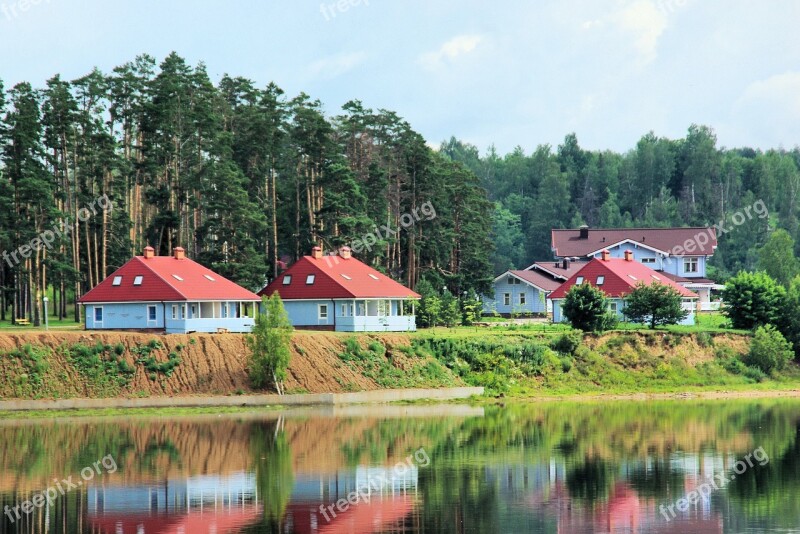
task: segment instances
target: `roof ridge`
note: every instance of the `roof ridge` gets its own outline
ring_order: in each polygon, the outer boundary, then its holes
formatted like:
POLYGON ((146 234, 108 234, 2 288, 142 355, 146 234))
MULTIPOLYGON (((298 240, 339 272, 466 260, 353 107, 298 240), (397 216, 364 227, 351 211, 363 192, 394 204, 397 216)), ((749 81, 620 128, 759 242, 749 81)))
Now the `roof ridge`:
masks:
MULTIPOLYGON (((134 258, 147 268, 148 272, 149 271, 159 279, 170 287, 174 289, 181 297, 187 301, 191 300, 185 295, 185 294, 172 283, 168 280, 167 280, 158 273, 151 268, 146 262, 142 256, 134 256, 134 258)), ((184 261, 187 260, 200 265, 188 258, 184 258, 184 261)))

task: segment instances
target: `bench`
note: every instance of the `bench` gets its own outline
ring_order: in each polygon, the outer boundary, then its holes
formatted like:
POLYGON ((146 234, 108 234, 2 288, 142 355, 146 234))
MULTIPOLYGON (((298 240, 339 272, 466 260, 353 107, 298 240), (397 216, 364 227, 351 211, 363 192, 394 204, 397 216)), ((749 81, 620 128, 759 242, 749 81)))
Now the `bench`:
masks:
POLYGON ((15 325, 20 326, 30 326, 30 321, 27 319, 17 319, 14 323, 15 325))
POLYGON ((217 329, 217 333, 220 334, 225 334, 229 333, 229 330, 226 328, 218 327, 217 329))

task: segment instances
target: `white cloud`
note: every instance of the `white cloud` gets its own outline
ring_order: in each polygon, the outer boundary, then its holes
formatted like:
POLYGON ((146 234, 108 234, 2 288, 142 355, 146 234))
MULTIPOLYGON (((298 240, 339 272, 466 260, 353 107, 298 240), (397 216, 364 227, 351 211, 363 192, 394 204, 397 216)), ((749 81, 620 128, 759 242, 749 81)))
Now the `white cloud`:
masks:
POLYGON ((656 59, 659 39, 667 27, 668 21, 668 11, 663 4, 656 5, 652 0, 637 0, 626 4, 623 8, 599 19, 584 21, 580 26, 584 31, 601 30, 608 27, 612 31, 620 31, 624 34, 626 39, 632 39, 632 43, 637 55, 637 63, 641 66, 646 65, 656 59))
POLYGON ((321 59, 310 64, 308 68, 309 75, 314 79, 330 79, 335 78, 353 69, 366 60, 367 55, 364 51, 345 54, 341 54, 321 59))
POLYGON ((800 72, 790 71, 751 83, 737 103, 737 107, 768 103, 771 108, 783 110, 789 112, 796 117, 800 117, 800 72))
POLYGON ((419 58, 419 63, 425 68, 429 70, 436 70, 453 61, 460 56, 473 52, 484 39, 481 35, 459 35, 444 43, 438 50, 422 54, 419 58))

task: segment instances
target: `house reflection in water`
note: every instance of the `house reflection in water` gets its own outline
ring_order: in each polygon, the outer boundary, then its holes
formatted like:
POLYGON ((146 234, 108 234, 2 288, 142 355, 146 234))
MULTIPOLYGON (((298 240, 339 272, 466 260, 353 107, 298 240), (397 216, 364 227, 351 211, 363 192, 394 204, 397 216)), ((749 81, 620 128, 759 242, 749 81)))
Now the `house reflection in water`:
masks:
MULTIPOLYGON (((264 503, 260 502, 255 473, 241 472, 220 476, 193 476, 182 479, 172 479, 159 483, 130 486, 96 486, 87 489, 87 509, 89 522, 96 531, 112 534, 184 534, 207 532, 235 532, 262 520, 264 503)), ((385 532, 406 521, 415 509, 418 475, 417 468, 412 466, 401 475, 394 473, 391 468, 367 467, 338 471, 330 475, 299 474, 295 476, 295 482, 282 523, 287 532, 330 534, 349 532, 385 532), (359 490, 367 497, 341 513, 335 508, 336 502, 359 490), (321 511, 321 506, 326 508, 334 505, 334 512, 327 511, 328 521, 321 511)))

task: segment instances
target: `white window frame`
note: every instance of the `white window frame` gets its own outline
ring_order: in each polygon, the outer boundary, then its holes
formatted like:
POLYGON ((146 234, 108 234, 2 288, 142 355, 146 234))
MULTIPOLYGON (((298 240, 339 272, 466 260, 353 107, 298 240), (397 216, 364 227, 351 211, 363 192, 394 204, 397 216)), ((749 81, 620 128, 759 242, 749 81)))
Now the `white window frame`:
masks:
POLYGON ((157 316, 158 314, 156 305, 148 305, 147 308, 147 320, 148 324, 157 322, 157 316), (154 318, 151 319, 151 316, 150 311, 153 310, 154 312, 154 318))
POLYGON ((575 285, 581 285, 583 284, 585 280, 584 276, 578 276, 576 279, 575 285))
POLYGON ((315 274, 308 274, 306 278, 306 285, 313 285, 315 281, 315 274))
POLYGON ((639 261, 643 264, 655 264, 656 262, 656 258, 646 257, 644 257, 639 261))
POLYGON ((112 282, 112 286, 121 286, 123 280, 123 276, 119 275, 115 275, 112 282))
POLYGON ((104 320, 104 306, 93 306, 93 322, 94 326, 103 326, 104 320), (100 321, 97 320, 97 315, 98 309, 100 312, 100 321))
POLYGON ((186 320, 186 305, 184 304, 183 303, 180 307, 179 312, 180 310, 180 320, 186 320))
POLYGON ((614 313, 618 313, 618 303, 613 301, 611 302, 609 302, 609 311, 613 312, 614 313))
POLYGON ((526 296, 527 296, 525 292, 520 292, 518 295, 518 303, 521 307, 522 306, 526 305, 526 296))
POLYGON ((598 277, 597 275, 596 284, 598 286, 602 286, 604 283, 605 276, 603 275, 599 275, 598 277))
POLYGON ((503 305, 506 306, 510 306, 511 304, 511 293, 504 293, 503 296, 503 305))
POLYGON ((143 275, 138 275, 136 276, 135 276, 133 284, 135 286, 141 286, 143 282, 143 275))
POLYGON ((685 257, 683 263, 684 273, 699 273, 699 259, 696 257, 685 257))
POLYGON ((177 320, 178 318, 178 305, 172 305, 172 320, 177 320))
POLYGON ((323 321, 328 322, 329 312, 328 304, 318 304, 318 321, 322 322, 323 321), (324 315, 323 312, 323 308, 324 310, 324 315))
POLYGON ((287 286, 291 284, 292 279, 292 275, 285 275, 283 276, 282 285, 287 286))
POLYGON ((228 307, 227 303, 221 303, 221 308, 220 306, 221 314, 221 318, 227 319, 228 317, 228 307))

